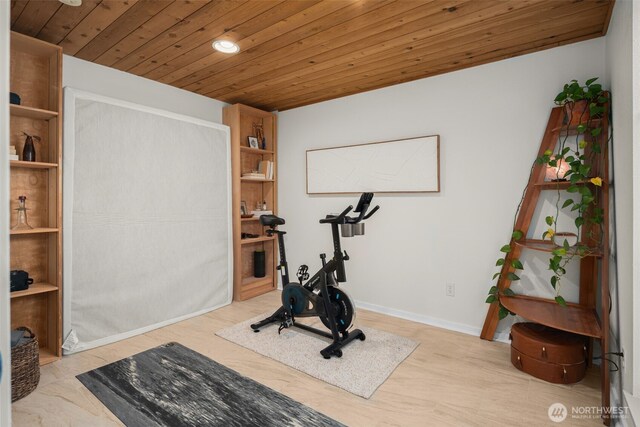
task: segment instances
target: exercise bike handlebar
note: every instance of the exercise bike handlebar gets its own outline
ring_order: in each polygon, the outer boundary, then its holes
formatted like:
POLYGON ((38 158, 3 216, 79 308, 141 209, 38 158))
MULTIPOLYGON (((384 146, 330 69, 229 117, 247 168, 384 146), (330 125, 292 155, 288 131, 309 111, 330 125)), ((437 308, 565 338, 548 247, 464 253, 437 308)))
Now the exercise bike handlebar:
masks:
POLYGON ((364 204, 358 216, 359 217, 350 217, 346 215, 353 210, 353 206, 349 205, 342 213, 336 216, 332 215, 328 215, 325 219, 321 219, 320 222, 321 224, 326 223, 347 224, 355 224, 368 219, 375 213, 379 210, 379 205, 375 206, 367 215, 368 204, 364 204))
POLYGON ((363 217, 363 220, 366 220, 370 218, 373 214, 379 210, 379 205, 376 205, 371 211, 371 212, 363 217))
POLYGON ((331 215, 327 215, 327 217, 323 219, 320 220, 320 223, 332 223, 343 224, 345 220, 347 214, 352 210, 353 210, 353 206, 349 205, 344 211, 337 216, 331 215))
POLYGON ((360 212, 358 217, 351 217, 345 216, 344 221, 344 223, 355 224, 368 219, 379 209, 379 206, 375 206, 369 213, 370 214, 366 214, 369 206, 368 204, 364 204, 360 212))

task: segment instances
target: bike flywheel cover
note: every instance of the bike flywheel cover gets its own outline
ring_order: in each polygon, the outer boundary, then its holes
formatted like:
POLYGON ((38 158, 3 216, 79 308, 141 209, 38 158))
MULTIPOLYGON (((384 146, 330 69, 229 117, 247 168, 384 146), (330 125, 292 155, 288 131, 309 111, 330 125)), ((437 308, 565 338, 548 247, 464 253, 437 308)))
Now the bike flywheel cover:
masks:
POLYGON ((303 312, 306 306, 307 302, 304 290, 299 284, 295 283, 290 283, 285 285, 281 295, 283 307, 291 309, 292 314, 297 315, 303 312))
MULTIPOLYGON (((334 310, 336 311, 334 314, 334 319, 338 330, 342 333, 346 332, 352 325, 355 318, 355 306, 347 294, 339 288, 332 286, 328 286, 329 297, 334 310)), ((326 327, 330 329, 330 324, 328 318, 328 313, 324 316, 320 316, 321 321, 326 327)), ((323 296, 320 293, 319 296, 323 296)))

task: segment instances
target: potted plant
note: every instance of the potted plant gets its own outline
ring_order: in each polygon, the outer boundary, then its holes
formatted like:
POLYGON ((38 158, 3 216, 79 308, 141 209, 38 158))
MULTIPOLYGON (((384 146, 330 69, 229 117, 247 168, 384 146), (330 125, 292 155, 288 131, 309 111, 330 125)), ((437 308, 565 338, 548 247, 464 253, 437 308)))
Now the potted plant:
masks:
POLYGON ((603 104, 607 101, 600 84, 596 82, 598 78, 596 77, 586 81, 584 85, 580 85, 575 79, 564 85, 563 90, 555 97, 554 102, 558 105, 564 105, 566 114, 566 120, 569 126, 574 126, 588 122, 593 115, 594 119, 604 112, 603 104))
MULTIPOLYGON (((562 279, 566 273, 566 267, 573 259, 591 255, 601 244, 604 209, 598 205, 598 193, 602 184, 602 178, 594 173, 603 163, 601 117, 605 112, 605 105, 608 99, 600 84, 596 83, 597 78, 591 78, 581 85, 575 80, 571 80, 555 98, 554 103, 565 107, 565 124, 561 130, 559 142, 555 151, 547 150, 536 160, 536 164, 547 166, 547 178, 558 183, 555 212, 544 219, 548 227, 541 236, 543 240, 549 239, 554 245, 549 261, 549 269, 553 272, 550 283, 555 292, 555 302, 566 307, 566 303, 560 292, 562 279), (558 231, 558 217, 562 209, 575 213, 575 232, 558 231), (568 199, 561 204, 560 182, 569 182, 566 192, 578 197, 568 199)), ((499 249, 505 255, 497 260, 495 265, 502 269, 493 276, 493 280, 499 279, 504 272, 510 281, 520 280, 516 272, 523 269, 520 259, 513 259, 510 268, 505 268, 506 255, 513 250, 513 244, 524 238, 524 232, 515 229, 515 218, 511 242, 499 249)), ((500 295, 513 296, 514 292, 508 288, 500 292, 497 286, 491 286, 486 303, 500 302, 500 295)), ((501 319, 512 313, 500 304, 499 317, 501 319)), ((520 208, 522 200, 516 212, 516 219, 520 208)))

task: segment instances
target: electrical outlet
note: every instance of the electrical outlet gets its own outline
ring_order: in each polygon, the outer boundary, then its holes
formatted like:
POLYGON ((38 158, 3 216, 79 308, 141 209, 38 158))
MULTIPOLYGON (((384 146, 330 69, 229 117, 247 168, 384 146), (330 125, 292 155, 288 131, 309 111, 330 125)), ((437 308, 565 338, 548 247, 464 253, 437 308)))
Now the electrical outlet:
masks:
POLYGON ((453 283, 447 283, 446 286, 446 296, 453 297, 455 297, 455 284, 453 283))

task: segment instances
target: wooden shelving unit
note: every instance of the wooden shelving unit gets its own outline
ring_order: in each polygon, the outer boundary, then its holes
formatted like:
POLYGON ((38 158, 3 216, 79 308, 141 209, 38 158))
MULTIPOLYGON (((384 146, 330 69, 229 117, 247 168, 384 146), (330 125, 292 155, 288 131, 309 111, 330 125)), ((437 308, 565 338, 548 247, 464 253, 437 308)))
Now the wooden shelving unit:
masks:
MULTIPOLYGON (((601 354, 609 352, 609 261, 610 257, 609 224, 609 123, 607 113, 602 118, 594 121, 603 131, 592 139, 600 144, 602 155, 594 157, 590 162, 592 176, 602 178, 602 185, 596 196, 597 207, 603 211, 602 228, 587 223, 581 226, 581 244, 590 249, 579 258, 580 276, 579 281, 580 291, 578 303, 569 303, 565 308, 552 300, 521 295, 509 296, 502 294, 499 301, 508 310, 528 320, 557 329, 585 336, 599 341, 601 354)), ((527 236, 542 191, 566 192, 572 184, 566 181, 545 181, 546 167, 537 163, 532 171, 522 204, 518 214, 514 229, 520 230, 527 236)), ((511 279, 507 273, 514 271, 511 260, 518 258, 523 250, 550 252, 558 247, 548 240, 529 239, 511 240, 513 250, 506 255, 497 286, 501 292, 510 287, 511 279)), ((545 133, 537 157, 542 156, 547 150, 554 151, 559 138, 580 133, 576 126, 567 126, 563 107, 552 109, 545 133)), ((480 338, 492 340, 498 323, 498 302, 490 304, 480 338)), ((609 367, 604 358, 600 367, 601 383, 601 407, 610 408, 610 392, 609 367)), ((595 186, 589 181, 580 181, 577 186, 595 186)), ((602 419, 608 426, 611 420, 607 415, 602 419)), ((589 363, 593 350, 593 342, 589 347, 589 363)))
MULTIPOLYGON (((542 182, 538 182, 533 184, 534 185, 542 190, 565 190, 573 184, 568 181, 546 181, 542 182)), ((589 185, 593 187, 593 183, 580 181, 572 185, 582 186, 589 185)))
POLYGON ((32 234, 53 233, 57 233, 59 230, 56 228, 48 228, 42 227, 40 228, 35 228, 28 230, 12 230, 10 231, 10 235, 23 235, 32 234))
POLYGON ((21 105, 10 105, 10 145, 15 145, 20 158, 25 139, 22 131, 41 137, 41 142, 36 143, 36 162, 10 161, 11 224, 15 225, 17 201, 20 195, 27 196, 28 220, 33 230, 10 231, 10 266, 12 270, 18 269, 27 271, 35 283, 26 290, 11 293, 11 327, 27 326, 37 335, 40 346, 40 365, 50 363, 61 357, 62 324, 62 170, 62 48, 12 31, 11 42, 10 89, 21 97, 21 105))
MULTIPOLYGON (((259 182, 257 183, 264 182, 274 182, 274 180, 270 179, 264 179, 250 178, 240 177, 241 181, 246 182, 259 182)), ((265 154, 267 154, 266 152, 265 154)))
POLYGON ((35 283, 30 285, 28 290, 12 292, 11 295, 11 299, 16 298, 42 293, 55 292, 59 289, 57 287, 48 283, 35 283))
POLYGON ((58 112, 54 111, 36 108, 20 105, 10 104, 10 114, 17 117, 23 117, 35 119, 46 120, 53 118, 58 116, 58 112))
POLYGON ((531 321, 542 324, 551 325, 557 329, 594 338, 600 338, 602 334, 598 315, 595 308, 591 308, 577 304, 568 303, 566 307, 562 307, 554 301, 541 298, 520 295, 508 297, 506 296, 501 297, 501 302, 505 308, 531 321))
POLYGON ((258 154, 268 154, 273 155, 275 151, 264 149, 258 149, 250 147, 245 146, 241 146, 240 149, 241 152, 251 153, 258 154))
POLYGON ((255 210, 257 203, 267 202, 267 209, 277 213, 277 118, 274 114, 240 104, 235 104, 224 109, 224 123, 231 128, 233 208, 234 262, 234 300, 246 300, 273 290, 277 287, 277 242, 274 237, 265 236, 265 228, 261 226, 257 218, 241 218, 240 206, 243 200, 250 211, 255 210), (274 167, 274 179, 258 179, 242 178, 243 174, 257 169, 258 163, 263 160, 273 161, 274 167), (253 252, 265 250, 266 266, 266 278, 254 278, 253 252), (254 136, 254 124, 262 123, 267 148, 260 149, 249 147, 248 136, 254 136), (258 234, 257 238, 241 238, 242 233, 258 234))
POLYGON ((261 236, 257 238, 249 238, 241 239, 240 243, 243 245, 252 244, 261 242, 265 242, 275 240, 275 237, 265 236, 261 236))
POLYGON ((251 218, 241 218, 241 222, 255 222, 259 221, 259 218, 257 217, 253 217, 251 218))
MULTIPOLYGON (((551 252, 558 247, 549 240, 529 239, 521 239, 523 240, 516 241, 515 244, 520 247, 545 252, 551 252)), ((598 248, 590 248, 585 254, 585 256, 602 257, 602 251, 598 248)))
POLYGON ((30 162, 24 161, 14 160, 9 162, 12 168, 23 168, 44 169, 57 168, 58 164, 54 163, 36 162, 30 162))

